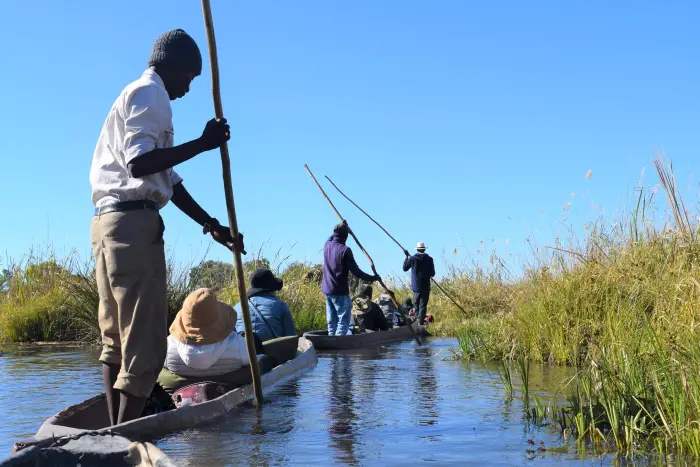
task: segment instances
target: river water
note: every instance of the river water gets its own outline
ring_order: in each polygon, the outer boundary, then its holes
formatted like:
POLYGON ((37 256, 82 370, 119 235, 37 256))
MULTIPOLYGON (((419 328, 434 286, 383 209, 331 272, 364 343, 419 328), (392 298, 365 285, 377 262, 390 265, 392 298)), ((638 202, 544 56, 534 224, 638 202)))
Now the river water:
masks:
MULTIPOLYGON (((535 428, 524 421, 524 404, 517 398, 507 400, 496 366, 448 360, 449 348, 457 345, 455 340, 432 338, 421 348, 411 341, 386 346, 376 350, 321 354, 318 365, 297 379, 285 382, 266 394, 266 402, 260 411, 249 405, 235 409, 225 418, 153 441, 180 466, 269 465, 403 465, 421 463, 429 465, 518 465, 527 464, 606 465, 619 462, 611 456, 582 456, 551 428, 535 428)), ((16 347, 7 349, 0 359, 0 458, 9 453, 15 440, 33 435, 47 417, 102 390, 97 349, 76 347, 16 347)), ((566 369, 531 366, 531 390, 544 396, 555 392, 569 373, 566 369)))

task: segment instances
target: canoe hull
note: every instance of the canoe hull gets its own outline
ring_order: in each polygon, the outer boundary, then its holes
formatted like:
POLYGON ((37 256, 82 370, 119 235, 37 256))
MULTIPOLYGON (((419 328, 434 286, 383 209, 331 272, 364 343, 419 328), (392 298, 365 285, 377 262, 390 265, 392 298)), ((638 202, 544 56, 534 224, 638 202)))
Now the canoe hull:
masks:
POLYGON ((311 341, 317 350, 342 350, 375 347, 384 344, 413 338, 413 333, 420 335, 426 335, 425 326, 421 326, 417 321, 411 325, 413 332, 408 326, 404 326, 385 331, 380 331, 344 336, 328 336, 326 331, 312 331, 304 333, 303 337, 311 341))
MULTIPOLYGON (((105 397, 101 394, 66 409, 45 421, 35 436, 36 440, 74 435, 89 431, 104 432, 108 431, 130 439, 147 439, 194 426, 198 424, 218 417, 249 400, 254 399, 252 384, 236 389, 210 401, 152 415, 117 425, 109 427, 105 397)), ((313 344, 302 336, 299 340, 300 353, 296 358, 274 368, 269 372, 261 376, 262 387, 266 390, 283 381, 297 376, 317 363, 317 357, 313 344)))

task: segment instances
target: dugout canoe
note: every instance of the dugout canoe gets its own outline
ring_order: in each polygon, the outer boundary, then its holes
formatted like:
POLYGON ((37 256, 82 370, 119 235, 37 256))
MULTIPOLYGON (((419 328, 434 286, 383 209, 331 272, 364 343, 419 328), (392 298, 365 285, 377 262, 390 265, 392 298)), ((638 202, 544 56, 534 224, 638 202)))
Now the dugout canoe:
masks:
POLYGON ((411 326, 413 331, 407 326, 396 327, 386 331, 379 331, 342 336, 328 336, 327 330, 310 331, 303 334, 303 337, 311 341, 317 350, 341 350, 373 347, 392 342, 409 339, 413 338, 413 332, 422 335, 426 335, 425 326, 420 325, 416 320, 411 326))
MULTIPOLYGON (((89 432, 97 434, 110 432, 131 439, 142 440, 149 439, 194 426, 200 423, 217 418, 233 408, 255 398, 252 383, 233 390, 213 400, 151 415, 110 427, 105 397, 102 393, 83 402, 69 407, 46 420, 39 429, 34 438, 16 443, 16 449, 21 449, 25 446, 50 441, 54 438, 77 435, 89 432)), ((317 363, 318 359, 312 342, 301 336, 298 341, 298 352, 295 358, 276 367, 261 376, 263 390, 268 390, 280 382, 297 377, 317 363)))

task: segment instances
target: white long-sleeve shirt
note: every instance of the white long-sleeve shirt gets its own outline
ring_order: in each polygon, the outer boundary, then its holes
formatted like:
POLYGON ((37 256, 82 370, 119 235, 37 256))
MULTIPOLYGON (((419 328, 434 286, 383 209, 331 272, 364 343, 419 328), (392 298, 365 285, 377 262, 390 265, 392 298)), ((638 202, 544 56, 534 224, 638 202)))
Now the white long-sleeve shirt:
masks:
POLYGON ((225 339, 218 343, 206 345, 195 345, 182 343, 169 334, 167 341, 168 345, 165 363, 165 367, 174 373, 181 376, 217 376, 231 372, 249 364, 245 339, 234 331, 225 339))
POLYGON ((156 149, 172 147, 174 134, 170 101, 167 91, 161 78, 154 70, 147 69, 139 79, 127 85, 112 106, 104 124, 93 155, 90 177, 93 203, 97 208, 120 201, 149 200, 157 203, 162 209, 172 197, 173 186, 183 181, 173 169, 138 178, 132 178, 128 170, 128 163, 135 158, 156 149))

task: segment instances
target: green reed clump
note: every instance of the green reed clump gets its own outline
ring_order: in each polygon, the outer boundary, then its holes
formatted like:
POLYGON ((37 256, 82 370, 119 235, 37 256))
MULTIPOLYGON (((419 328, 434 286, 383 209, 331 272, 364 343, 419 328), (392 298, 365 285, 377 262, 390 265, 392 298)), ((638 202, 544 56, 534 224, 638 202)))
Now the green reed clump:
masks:
MULTIPOLYGON (((507 280, 508 275, 501 263, 492 257, 494 264, 488 269, 477 263, 461 268, 454 265, 449 265, 447 274, 439 280, 439 284, 466 310, 466 314, 460 310, 436 287, 432 286, 428 312, 434 316, 435 321, 430 327, 430 334, 434 336, 444 336, 453 337, 461 330, 468 328, 473 328, 474 321, 483 318, 493 319, 501 316, 512 308, 512 295, 513 283, 507 280)), ((394 279, 387 282, 388 286, 393 289, 401 304, 407 297, 412 299, 413 293, 405 281, 394 279)))
POLYGON ((634 337, 633 346, 648 347, 643 349, 620 345, 605 349, 597 359, 592 359, 580 371, 576 379, 576 389, 569 397, 568 407, 560 412, 557 417, 560 425, 579 440, 607 449, 616 449, 628 453, 638 450, 680 453, 700 457, 700 382, 697 375, 700 370, 700 349, 695 341, 682 346, 672 345, 661 340, 661 334, 650 326, 634 337))
POLYGON ((9 267, 9 277, 0 296, 0 341, 40 341, 73 339, 74 333, 71 318, 67 312, 69 295, 64 285, 70 276, 70 261, 60 261, 52 254, 31 252, 22 263, 14 264, 9 267))
POLYGON ((298 334, 311 330, 325 329, 327 325, 325 311, 325 297, 320 288, 320 279, 322 272, 318 267, 307 263, 299 263, 294 267, 288 267, 281 275, 284 281, 284 287, 280 293, 280 297, 289 304, 298 334))
MULTIPOLYGON (((509 301, 502 303, 504 310, 488 315, 479 314, 459 331, 460 355, 472 359, 479 348, 483 358, 515 360, 520 368, 525 360, 575 366, 579 371, 570 386, 574 389, 566 405, 552 410, 554 420, 564 434, 573 436, 587 448, 628 453, 640 450, 700 456, 700 339, 697 334, 700 297, 700 242, 689 221, 677 229, 659 228, 645 219, 650 199, 640 195, 636 207, 625 221, 609 226, 602 222, 593 226, 588 237, 580 247, 553 249, 539 256, 538 261, 528 266, 522 279, 507 286, 509 301)), ((675 218, 688 218, 683 207, 674 206, 675 218)), ((544 412, 535 410, 529 417, 536 420, 544 412)), ((668 196, 673 203, 677 195, 668 196)))
MULTIPOLYGON (((0 342, 75 341, 97 343, 100 339, 98 316, 99 298, 93 260, 82 264, 76 254, 72 253, 61 259, 50 252, 32 252, 21 262, 11 265, 0 289, 0 342)), ((320 269, 312 264, 295 263, 277 272, 283 278, 285 285, 279 296, 289 304, 299 333, 325 327, 325 299, 320 289, 320 269)), ((235 278, 233 268, 226 263, 217 263, 216 277, 204 285, 190 279, 191 265, 179 265, 170 254, 167 261, 168 324, 180 309, 185 298, 196 288, 203 285, 215 288, 220 298, 233 305, 238 302, 237 290, 233 285, 235 278)), ((257 267, 270 267, 267 260, 255 258, 246 264, 246 277, 257 267)))

